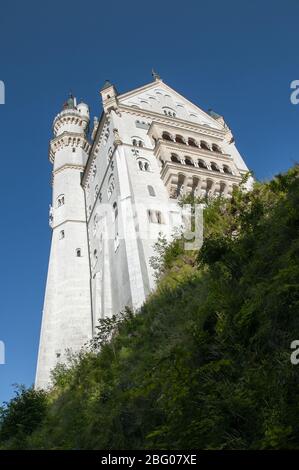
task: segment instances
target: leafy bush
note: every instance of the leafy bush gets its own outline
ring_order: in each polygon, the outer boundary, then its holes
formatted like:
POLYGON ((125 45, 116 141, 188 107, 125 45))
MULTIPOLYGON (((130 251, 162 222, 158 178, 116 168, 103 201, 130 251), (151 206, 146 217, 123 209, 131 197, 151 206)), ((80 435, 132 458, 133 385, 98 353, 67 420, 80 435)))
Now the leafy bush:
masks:
POLYGON ((236 189, 231 200, 206 200, 204 244, 199 253, 183 251, 183 240, 177 238, 172 244, 159 240, 158 247, 160 251, 155 259, 158 282, 157 288, 137 314, 128 309, 121 314, 100 321, 97 335, 87 350, 72 358, 68 365, 57 368, 53 373, 54 385, 47 395, 31 395, 36 392, 23 390, 1 413, 0 440, 3 448, 81 449, 144 449, 149 448, 172 449, 258 449, 299 448, 298 400, 299 370, 290 363, 290 345, 299 333, 299 171, 297 167, 267 183, 257 183, 249 194, 236 189))

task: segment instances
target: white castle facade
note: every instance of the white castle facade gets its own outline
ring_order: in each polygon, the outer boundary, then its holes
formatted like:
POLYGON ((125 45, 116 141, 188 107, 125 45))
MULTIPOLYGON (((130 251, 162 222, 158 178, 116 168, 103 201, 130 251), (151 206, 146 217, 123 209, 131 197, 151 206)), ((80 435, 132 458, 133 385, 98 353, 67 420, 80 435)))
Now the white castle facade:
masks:
POLYGON ((154 82, 119 96, 114 86, 107 81, 101 91, 103 110, 101 117, 94 120, 93 130, 89 133, 90 119, 88 106, 71 97, 54 120, 53 127, 54 136, 50 143, 50 160, 53 165, 53 197, 50 209, 50 223, 52 230, 52 239, 41 331, 36 380, 36 388, 46 388, 50 383, 50 373, 57 363, 65 360, 66 350, 78 351, 93 336, 98 319, 117 313, 127 306, 138 309, 152 290, 155 282, 150 260, 154 253, 153 246, 161 232, 170 240, 175 228, 182 225, 182 216, 178 198, 188 194, 217 196, 221 194, 229 197, 248 169, 237 149, 231 132, 222 117, 212 112, 206 113, 167 85, 154 73, 154 82))

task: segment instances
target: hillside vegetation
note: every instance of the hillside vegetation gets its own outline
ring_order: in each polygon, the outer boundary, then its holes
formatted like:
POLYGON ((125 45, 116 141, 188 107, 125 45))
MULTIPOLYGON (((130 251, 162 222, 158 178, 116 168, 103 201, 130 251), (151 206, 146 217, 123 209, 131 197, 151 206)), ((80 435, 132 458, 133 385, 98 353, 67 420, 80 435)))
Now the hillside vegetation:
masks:
POLYGON ((158 287, 137 314, 128 309, 119 315, 100 322, 97 336, 85 351, 70 359, 70 365, 57 367, 53 374, 54 387, 47 393, 20 388, 12 401, 3 406, 0 416, 0 448, 68 449, 256 449, 299 448, 299 366, 292 365, 290 343, 299 337, 299 168, 295 168, 267 183, 257 183, 250 194, 236 189, 231 200, 215 199, 207 202, 204 217, 204 244, 199 252, 184 251, 183 241, 179 238, 169 245, 162 239, 157 243, 158 258, 151 260, 158 270, 158 287))

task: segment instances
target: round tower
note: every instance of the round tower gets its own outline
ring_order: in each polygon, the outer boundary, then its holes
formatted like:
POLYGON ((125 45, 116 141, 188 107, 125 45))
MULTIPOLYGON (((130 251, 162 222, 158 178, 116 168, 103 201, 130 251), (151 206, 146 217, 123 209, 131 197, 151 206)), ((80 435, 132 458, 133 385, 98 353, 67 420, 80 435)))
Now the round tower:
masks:
POLYGON ((75 97, 70 96, 64 105, 62 110, 55 118, 53 124, 53 132, 54 136, 50 143, 49 158, 53 165, 52 192, 52 203, 50 211, 50 224, 52 228, 52 238, 42 324, 36 381, 36 386, 43 389, 50 384, 50 372, 58 362, 64 362, 66 358, 66 350, 78 351, 92 336, 92 323, 90 289, 90 272, 88 250, 87 225, 84 192, 80 182, 88 157, 90 146, 87 136, 89 125, 89 108, 84 102, 77 105, 75 97))

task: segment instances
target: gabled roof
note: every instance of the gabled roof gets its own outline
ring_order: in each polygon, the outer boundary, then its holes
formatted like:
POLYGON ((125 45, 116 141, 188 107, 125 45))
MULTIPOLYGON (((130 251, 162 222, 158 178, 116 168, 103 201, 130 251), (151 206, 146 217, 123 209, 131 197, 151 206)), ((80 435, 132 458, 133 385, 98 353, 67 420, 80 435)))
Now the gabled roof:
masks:
POLYGON ((172 88, 159 79, 157 79, 152 82, 143 86, 137 88, 122 94, 118 95, 118 99, 119 103, 128 104, 128 101, 140 97, 144 98, 144 94, 156 90, 164 91, 164 92, 173 97, 174 101, 184 105, 192 112, 196 113, 201 116, 207 121, 211 123, 212 127, 215 127, 220 129, 222 128, 221 124, 216 121, 208 112, 206 112, 172 88))

